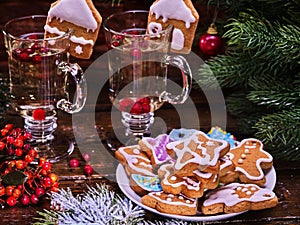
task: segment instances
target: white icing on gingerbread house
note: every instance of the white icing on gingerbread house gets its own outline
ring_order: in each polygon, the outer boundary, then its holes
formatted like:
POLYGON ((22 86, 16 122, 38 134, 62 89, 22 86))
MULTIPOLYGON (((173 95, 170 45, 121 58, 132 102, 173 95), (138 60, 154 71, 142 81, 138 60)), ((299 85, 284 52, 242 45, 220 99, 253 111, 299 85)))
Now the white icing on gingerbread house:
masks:
POLYGON ((71 22, 79 26, 83 27, 87 29, 87 31, 92 30, 93 32, 97 29, 98 25, 90 9, 85 0, 60 0, 54 7, 49 10, 48 15, 51 19, 55 18, 59 19, 62 23, 62 21, 66 21, 71 22))

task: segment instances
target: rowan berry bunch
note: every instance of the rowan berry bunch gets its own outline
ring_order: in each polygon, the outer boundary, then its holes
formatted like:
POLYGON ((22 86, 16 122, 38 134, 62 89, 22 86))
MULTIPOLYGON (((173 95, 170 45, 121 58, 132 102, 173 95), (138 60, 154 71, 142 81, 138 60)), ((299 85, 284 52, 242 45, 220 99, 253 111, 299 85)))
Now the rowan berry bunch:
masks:
POLYGON ((58 192, 58 177, 55 173, 51 172, 52 165, 45 157, 37 155, 39 154, 30 143, 31 138, 31 134, 25 130, 20 128, 16 128, 11 124, 7 124, 0 131, 0 205, 2 208, 6 206, 13 206, 20 202, 22 205, 37 204, 43 195, 51 191, 58 192))

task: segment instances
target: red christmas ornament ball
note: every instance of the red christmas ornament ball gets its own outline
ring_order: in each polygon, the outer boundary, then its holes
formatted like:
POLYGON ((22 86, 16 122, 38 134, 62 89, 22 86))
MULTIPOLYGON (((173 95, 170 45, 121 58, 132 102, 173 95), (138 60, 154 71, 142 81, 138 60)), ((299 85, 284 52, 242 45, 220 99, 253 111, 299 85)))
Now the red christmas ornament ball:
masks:
POLYGON ((222 37, 219 35, 214 24, 211 24, 206 33, 205 33, 200 37, 199 42, 199 46, 203 54, 210 56, 213 56, 217 54, 221 51, 223 43, 222 37))

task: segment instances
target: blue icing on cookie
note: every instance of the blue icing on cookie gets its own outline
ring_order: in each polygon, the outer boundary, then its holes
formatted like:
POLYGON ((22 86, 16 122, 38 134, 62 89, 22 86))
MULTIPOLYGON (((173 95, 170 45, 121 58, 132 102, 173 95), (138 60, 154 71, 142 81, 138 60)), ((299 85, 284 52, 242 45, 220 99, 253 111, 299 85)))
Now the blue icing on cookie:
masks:
POLYGON ((234 136, 227 132, 223 130, 219 127, 215 126, 217 127, 212 127, 210 131, 206 134, 211 138, 215 139, 219 139, 227 141, 230 145, 231 148, 235 147, 235 140, 234 136))
POLYGON ((174 141, 182 140, 187 138, 191 137, 192 134, 198 131, 199 130, 193 129, 179 128, 181 129, 175 129, 171 130, 170 134, 169 135, 170 139, 172 139, 174 141))
POLYGON ((149 176, 145 176, 137 174, 132 174, 131 176, 134 181, 141 187, 144 189, 144 190, 157 192, 158 191, 162 191, 162 186, 161 188, 160 180, 158 176, 151 177, 149 176))

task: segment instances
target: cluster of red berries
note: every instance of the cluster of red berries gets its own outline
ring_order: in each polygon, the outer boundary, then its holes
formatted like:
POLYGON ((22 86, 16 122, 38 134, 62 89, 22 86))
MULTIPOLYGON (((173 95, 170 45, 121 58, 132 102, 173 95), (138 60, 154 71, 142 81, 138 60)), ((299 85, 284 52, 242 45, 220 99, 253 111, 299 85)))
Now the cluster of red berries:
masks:
POLYGON ((0 204, 3 208, 5 205, 14 206, 19 202, 24 205, 37 204, 42 196, 44 196, 47 192, 51 191, 58 192, 58 177, 55 173, 51 172, 52 164, 43 156, 39 157, 38 152, 30 145, 31 135, 26 130, 19 128, 14 129, 13 124, 7 124, 4 128, 0 130, 1 137, 0 142, 0 204))
MULTIPOLYGON (((30 62, 35 64, 39 64, 41 63, 43 58, 43 54, 47 53, 49 50, 46 48, 41 46, 37 43, 32 44, 34 45, 24 48, 17 48, 12 51, 12 57, 17 60, 23 62, 30 62)), ((37 39, 38 37, 34 35, 30 36, 29 35, 28 39, 37 39)))
MULTIPOLYGON (((73 168, 79 167, 80 165, 80 163, 78 159, 76 158, 71 158, 69 161, 69 166, 73 168)), ((84 173, 88 176, 92 175, 93 171, 93 169, 91 165, 87 164, 85 166, 84 164, 83 170, 84 168, 84 173)), ((90 155, 87 153, 82 153, 83 160, 84 159, 87 163, 90 159, 90 155)))
POLYGON ((135 101, 132 99, 122 99, 120 102, 120 111, 124 112, 128 112, 132 114, 137 114, 137 115, 145 113, 149 113, 151 111, 151 107, 150 105, 151 101, 149 97, 143 97, 145 98, 140 98, 135 101))

